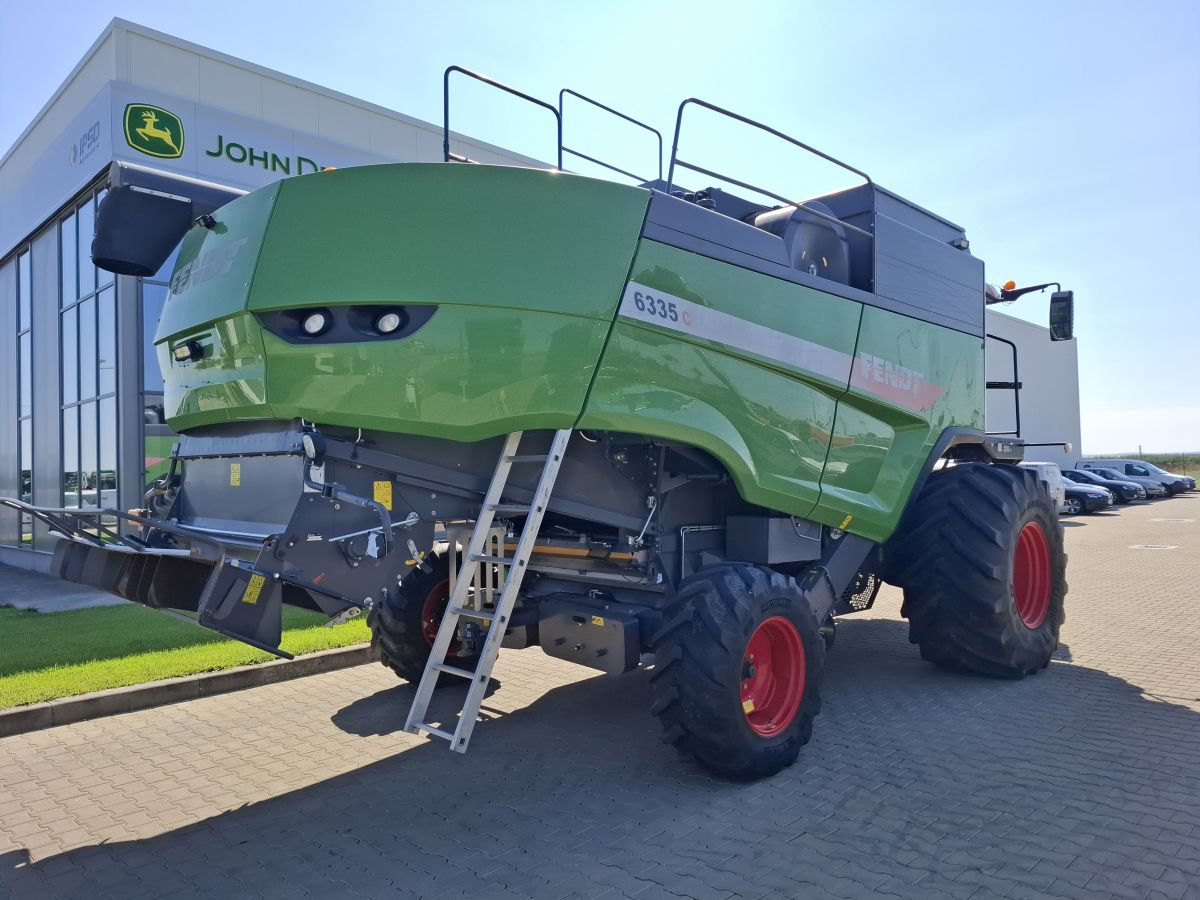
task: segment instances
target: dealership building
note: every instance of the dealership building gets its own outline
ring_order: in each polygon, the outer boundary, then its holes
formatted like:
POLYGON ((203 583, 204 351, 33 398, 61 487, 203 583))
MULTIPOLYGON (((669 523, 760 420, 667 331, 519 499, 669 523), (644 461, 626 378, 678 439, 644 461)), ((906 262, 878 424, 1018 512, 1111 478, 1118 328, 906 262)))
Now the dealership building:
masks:
MULTIPOLYGON (((0 497, 20 497, 40 507, 139 507, 148 481, 161 472, 173 439, 162 417, 162 382, 151 340, 165 299, 175 253, 151 270, 127 259, 118 276, 93 264, 92 241, 99 209, 112 196, 107 215, 136 216, 140 202, 173 204, 200 213, 274 180, 336 167, 403 161, 442 161, 442 128, 122 20, 113 21, 0 161, 0 497)), ((1022 430, 1030 441, 1068 441, 1080 447, 1075 342, 1050 345, 1045 329, 988 311, 988 330, 1021 344, 1022 430), (1027 388, 1044 378, 1053 396, 1027 388)), ((46 570, 54 540, 39 523, 0 509, 0 563, 46 570)), ((489 145, 455 135, 451 149, 481 163, 529 163, 489 145)), ((1006 423, 992 430, 1012 430, 1012 396, 989 397, 988 418, 1006 423)), ((1009 360, 989 345, 989 380, 1008 380, 1009 360)), ((1029 455, 1064 462, 1060 447, 1029 455)))

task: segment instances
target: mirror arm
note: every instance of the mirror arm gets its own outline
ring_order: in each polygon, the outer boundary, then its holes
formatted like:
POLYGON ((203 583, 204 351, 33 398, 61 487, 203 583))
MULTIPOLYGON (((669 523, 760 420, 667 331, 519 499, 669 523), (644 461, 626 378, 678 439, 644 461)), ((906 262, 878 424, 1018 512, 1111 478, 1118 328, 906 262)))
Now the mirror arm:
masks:
POLYGON ((1063 290, 1058 282, 1052 282, 1043 284, 1009 290, 1001 290, 1000 302, 1011 302, 1023 295, 1035 291, 1043 291, 1049 287, 1054 287, 1059 291, 1063 290))

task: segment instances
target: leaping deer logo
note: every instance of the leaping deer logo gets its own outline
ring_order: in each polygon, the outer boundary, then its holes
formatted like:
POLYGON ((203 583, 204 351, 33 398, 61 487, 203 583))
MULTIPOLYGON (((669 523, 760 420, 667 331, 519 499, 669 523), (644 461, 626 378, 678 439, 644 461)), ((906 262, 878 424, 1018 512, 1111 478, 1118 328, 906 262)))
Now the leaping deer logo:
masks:
POLYGON ((126 108, 124 119, 125 138, 131 147, 147 155, 168 159, 181 157, 184 145, 184 130, 182 121, 173 113, 159 107, 142 103, 131 103, 126 108))
POLYGON ((180 150, 176 145, 172 135, 168 129, 157 127, 158 117, 156 112, 152 110, 144 110, 141 114, 144 122, 143 126, 135 130, 137 134, 147 141, 155 139, 161 140, 169 146, 174 153, 179 154, 180 150))

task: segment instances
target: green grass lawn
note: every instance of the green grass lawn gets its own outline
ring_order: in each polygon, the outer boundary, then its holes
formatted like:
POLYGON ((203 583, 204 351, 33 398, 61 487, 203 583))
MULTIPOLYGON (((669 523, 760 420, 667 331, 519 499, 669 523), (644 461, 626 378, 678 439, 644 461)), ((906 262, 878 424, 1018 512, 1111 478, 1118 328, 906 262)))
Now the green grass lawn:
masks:
MULTIPOLYGON (((270 660, 273 656, 160 612, 133 603, 50 614, 0 607, 0 709, 145 682, 213 671, 270 660)), ((323 615, 284 606, 282 649, 297 655, 369 641, 369 633, 363 616, 332 628, 325 627, 323 615)))

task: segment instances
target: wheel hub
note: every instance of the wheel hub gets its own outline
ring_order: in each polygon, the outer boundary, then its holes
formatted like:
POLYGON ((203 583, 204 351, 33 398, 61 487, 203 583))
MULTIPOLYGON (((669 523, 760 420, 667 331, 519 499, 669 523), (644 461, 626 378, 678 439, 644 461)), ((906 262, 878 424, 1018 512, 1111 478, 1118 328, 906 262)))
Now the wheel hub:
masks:
POLYGON ((1019 617, 1026 627, 1034 630, 1044 622, 1049 609, 1052 582, 1048 542, 1041 526, 1034 522, 1028 522, 1018 535, 1012 566, 1013 601, 1019 617))
MULTIPOLYGON (((421 627, 422 635, 427 645, 432 647, 449 601, 449 580, 445 579, 433 587, 423 602, 421 617, 421 627)), ((447 656, 457 656, 461 650, 461 642, 457 640, 452 640, 447 656)))
POLYGON ((752 730, 762 737, 772 737, 784 731, 794 720, 804 695, 806 678, 806 657, 799 631, 791 621, 781 616, 774 616, 761 622, 750 636, 743 660, 740 696, 743 712, 752 730))

